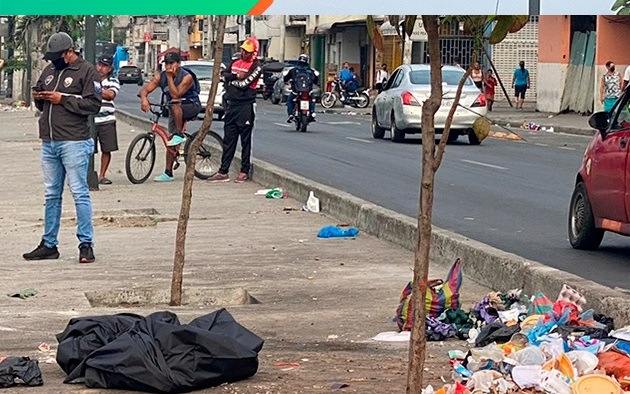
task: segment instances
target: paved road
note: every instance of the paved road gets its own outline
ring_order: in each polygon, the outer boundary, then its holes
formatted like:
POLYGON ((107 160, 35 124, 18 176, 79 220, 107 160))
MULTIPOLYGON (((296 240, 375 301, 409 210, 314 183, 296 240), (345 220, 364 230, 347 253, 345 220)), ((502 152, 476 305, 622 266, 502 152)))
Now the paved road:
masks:
MULTIPOLYGON (((568 245, 566 226, 568 206, 575 174, 588 141, 588 137, 539 132, 524 134, 525 142, 503 140, 489 138, 479 146, 469 146, 466 138, 448 146, 443 163, 436 176, 434 224, 504 250, 621 290, 630 289, 626 281, 630 274, 630 239, 613 234, 606 235, 601 249, 596 252, 575 251, 568 245)), ((285 108, 259 100, 253 156, 324 184, 335 187, 382 206, 413 217, 417 215, 421 144, 419 138, 409 137, 404 144, 395 144, 388 140, 372 140, 369 130, 369 117, 319 113, 318 122, 311 124, 307 134, 298 133, 285 123, 285 108)), ((125 85, 117 100, 119 108, 140 115, 136 86, 125 85)), ((213 129, 222 132, 222 122, 216 122, 213 129)))

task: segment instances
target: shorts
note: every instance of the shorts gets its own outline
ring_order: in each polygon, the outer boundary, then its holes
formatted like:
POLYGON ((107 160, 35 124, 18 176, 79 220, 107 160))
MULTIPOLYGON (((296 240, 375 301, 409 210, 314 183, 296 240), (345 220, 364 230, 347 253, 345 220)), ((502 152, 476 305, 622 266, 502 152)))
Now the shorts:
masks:
MULTIPOLYGON (((188 121, 196 118, 202 110, 201 105, 192 101, 184 101, 180 104, 182 108, 184 121, 188 121)), ((172 115, 172 110, 170 110, 169 113, 168 132, 171 134, 175 134, 176 130, 174 117, 172 115)))
POLYGON ((116 122, 109 122, 111 123, 99 124, 95 125, 96 138, 95 145, 95 153, 98 153, 98 145, 96 142, 100 143, 101 151, 104 153, 108 153, 113 152, 118 150, 116 122))
POLYGON ((515 88, 515 97, 524 99, 525 98, 525 94, 527 89, 527 85, 516 85, 515 88))

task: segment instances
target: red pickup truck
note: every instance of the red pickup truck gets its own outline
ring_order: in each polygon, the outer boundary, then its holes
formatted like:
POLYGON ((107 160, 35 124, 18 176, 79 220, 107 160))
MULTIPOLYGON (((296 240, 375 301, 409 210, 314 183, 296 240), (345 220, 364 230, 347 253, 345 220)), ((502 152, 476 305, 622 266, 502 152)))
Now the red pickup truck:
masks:
POLYGON ((570 205, 568 224, 569 241, 573 248, 593 250, 598 248, 606 231, 610 231, 627 236, 630 235, 630 89, 626 89, 610 112, 596 112, 589 118, 589 125, 597 131, 585 152, 582 164, 576 178, 575 186, 570 205))

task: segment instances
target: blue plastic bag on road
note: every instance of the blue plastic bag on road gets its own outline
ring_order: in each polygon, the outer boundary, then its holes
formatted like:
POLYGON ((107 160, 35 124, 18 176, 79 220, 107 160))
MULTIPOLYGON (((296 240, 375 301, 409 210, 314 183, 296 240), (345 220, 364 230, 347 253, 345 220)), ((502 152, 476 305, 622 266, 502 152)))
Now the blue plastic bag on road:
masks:
POLYGON ((320 238, 355 238, 359 233, 359 229, 352 227, 345 230, 337 226, 325 226, 319 231, 318 236, 320 238))

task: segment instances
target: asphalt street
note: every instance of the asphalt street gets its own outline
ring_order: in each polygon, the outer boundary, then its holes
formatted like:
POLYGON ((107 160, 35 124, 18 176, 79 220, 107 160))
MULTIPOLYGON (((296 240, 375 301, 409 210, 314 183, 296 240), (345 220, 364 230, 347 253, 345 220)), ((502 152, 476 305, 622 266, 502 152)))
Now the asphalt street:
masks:
MULTIPOLYGON (((630 239, 608 232, 599 251, 591 252, 573 250, 567 240, 567 214, 575 176, 590 137, 542 132, 534 133, 524 132, 525 141, 488 138, 479 146, 469 146, 466 136, 448 145, 443 163, 437 173, 433 217, 434 225, 501 249, 624 291, 630 289, 626 281, 630 276, 630 239)), ((421 141, 419 136, 408 136, 405 144, 392 143, 389 139, 375 140, 370 135, 370 116, 341 114, 318 114, 317 122, 310 125, 308 133, 299 133, 286 123, 286 108, 258 99, 253 156, 318 182, 337 188, 384 207, 412 217, 417 217, 421 158, 421 141)), ((124 85, 116 101, 119 109, 138 115, 147 116, 139 110, 138 86, 124 85)), ((213 129, 222 135, 222 122, 214 121, 213 129)), ((199 127, 200 122, 192 122, 190 132, 199 127)))

